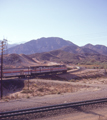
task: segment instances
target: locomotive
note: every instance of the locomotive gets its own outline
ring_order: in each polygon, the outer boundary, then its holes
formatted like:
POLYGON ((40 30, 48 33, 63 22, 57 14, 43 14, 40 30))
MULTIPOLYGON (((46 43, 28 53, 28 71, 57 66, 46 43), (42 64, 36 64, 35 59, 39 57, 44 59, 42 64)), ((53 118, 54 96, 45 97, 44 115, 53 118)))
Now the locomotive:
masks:
MULTIPOLYGON (((67 67, 64 65, 54 65, 50 66, 34 66, 22 69, 22 68, 7 69, 4 69, 3 71, 3 75, 2 75, 4 78, 9 77, 21 77, 32 76, 44 74, 56 73, 60 73, 58 72, 62 73, 66 73, 67 71, 67 67)), ((1 74, 0 72, 0 76, 1 78, 1 74)))

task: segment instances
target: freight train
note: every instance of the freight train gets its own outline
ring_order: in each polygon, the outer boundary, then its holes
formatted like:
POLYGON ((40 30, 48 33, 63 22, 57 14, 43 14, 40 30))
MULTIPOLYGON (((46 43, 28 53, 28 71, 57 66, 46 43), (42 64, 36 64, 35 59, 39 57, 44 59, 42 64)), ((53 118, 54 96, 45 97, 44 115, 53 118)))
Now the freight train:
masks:
MULTIPOLYGON (((64 65, 54 65, 50 66, 35 66, 22 69, 20 68, 15 69, 17 68, 11 69, 4 69, 2 73, 4 73, 2 75, 4 78, 9 77, 21 77, 32 76, 44 74, 57 73, 66 73, 67 71, 67 67, 64 65)), ((1 76, 1 70, 0 72, 0 78, 1 76)))

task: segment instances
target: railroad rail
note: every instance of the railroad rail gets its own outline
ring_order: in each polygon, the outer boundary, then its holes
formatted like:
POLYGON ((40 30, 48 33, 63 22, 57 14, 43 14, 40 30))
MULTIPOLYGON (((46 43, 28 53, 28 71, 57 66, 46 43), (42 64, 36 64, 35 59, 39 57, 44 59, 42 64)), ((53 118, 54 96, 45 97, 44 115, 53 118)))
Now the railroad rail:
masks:
POLYGON ((25 109, 13 111, 4 112, 0 112, 0 118, 4 118, 9 117, 21 115, 33 113, 43 112, 50 111, 54 110, 67 108, 71 107, 75 107, 79 106, 88 105, 102 103, 107 102, 107 98, 103 98, 101 99, 97 99, 84 101, 76 102, 61 104, 48 106, 40 107, 33 108, 29 109, 25 109))

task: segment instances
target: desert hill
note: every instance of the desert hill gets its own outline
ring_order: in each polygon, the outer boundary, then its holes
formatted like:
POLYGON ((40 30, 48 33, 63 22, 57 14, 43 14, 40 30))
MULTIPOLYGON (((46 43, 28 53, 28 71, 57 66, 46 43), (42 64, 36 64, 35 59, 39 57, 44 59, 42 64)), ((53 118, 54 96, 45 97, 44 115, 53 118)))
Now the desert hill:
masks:
POLYGON ((100 64, 100 63, 105 65, 107 62, 107 47, 103 45, 96 45, 88 44, 84 46, 81 47, 69 41, 67 41, 61 38, 55 37, 51 37, 47 38, 41 38, 36 40, 32 40, 24 44, 18 45, 14 47, 8 49, 8 52, 13 53, 4 56, 4 65, 10 67, 15 67, 13 66, 20 67, 31 66, 40 65, 46 63, 52 62, 61 63, 81 64, 100 64))
POLYGON ((41 53, 36 53, 28 56, 31 57, 33 59, 35 58, 39 61, 48 61, 61 63, 65 63, 80 64, 78 63, 83 64, 88 64, 103 62, 107 62, 107 56, 97 53, 91 52, 93 53, 82 53, 76 54, 69 52, 68 52, 61 50, 55 50, 53 51, 41 53))
POLYGON ((27 67, 33 65, 37 65, 37 62, 35 61, 31 58, 30 57, 23 54, 7 54, 9 55, 4 55, 3 60, 3 64, 4 68, 18 68, 27 67))
POLYGON ((82 47, 84 48, 88 48, 97 52, 104 55, 107 55, 107 47, 103 45, 96 45, 88 44, 82 47))
POLYGON ((95 50, 85 47, 73 46, 75 45, 71 46, 72 45, 61 48, 61 50, 71 53, 78 54, 88 54, 86 53, 94 54, 98 54, 100 53, 95 50))
POLYGON ((52 62, 57 63, 70 64, 68 63, 73 64, 84 64, 88 65, 97 64, 106 64, 107 62, 107 56, 97 53, 81 53, 81 54, 68 52, 61 50, 55 50, 53 51, 40 53, 30 54, 32 55, 18 54, 12 54, 4 55, 3 62, 4 60, 3 64, 4 62, 4 68, 19 68, 32 66, 45 65, 47 62, 47 64, 52 62))

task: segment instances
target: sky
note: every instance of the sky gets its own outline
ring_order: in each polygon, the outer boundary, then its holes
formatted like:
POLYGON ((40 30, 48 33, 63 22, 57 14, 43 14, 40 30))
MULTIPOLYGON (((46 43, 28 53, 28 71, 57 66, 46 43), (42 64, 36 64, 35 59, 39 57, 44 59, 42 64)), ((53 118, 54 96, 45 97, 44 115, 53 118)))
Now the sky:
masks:
POLYGON ((90 43, 94 45, 99 44, 107 46, 107 0, 0 0, 0 40, 7 39, 9 44, 18 43, 24 43, 29 41, 33 39, 37 39, 43 37, 59 37, 65 39, 63 40, 68 40, 72 42, 77 45, 82 46, 86 44, 90 43))

